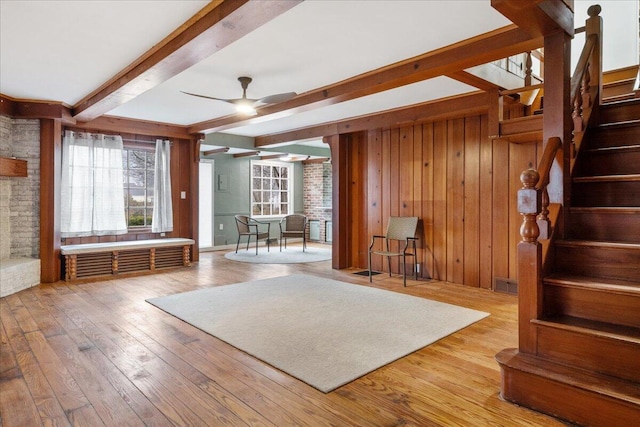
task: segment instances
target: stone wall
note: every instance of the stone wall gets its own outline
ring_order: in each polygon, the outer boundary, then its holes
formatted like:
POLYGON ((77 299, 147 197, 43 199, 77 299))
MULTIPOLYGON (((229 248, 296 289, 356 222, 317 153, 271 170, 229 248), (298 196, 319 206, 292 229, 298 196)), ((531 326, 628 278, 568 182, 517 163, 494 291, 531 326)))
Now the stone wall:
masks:
POLYGON ((39 120, 27 119, 14 119, 4 116, 0 116, 0 156, 7 157, 13 157, 27 161, 28 177, 0 177, 2 182, 9 182, 11 195, 8 205, 10 213, 2 212, 0 215, 9 217, 8 229, 4 224, 0 230, 2 232, 1 239, 10 241, 10 258, 25 257, 35 258, 39 257, 39 219, 40 155, 40 127, 39 120))
POLYGON ((303 169, 304 207, 304 213, 310 221, 319 220, 320 237, 319 241, 323 242, 327 241, 326 230, 326 223, 332 219, 332 193, 331 164, 319 163, 305 164, 303 169))

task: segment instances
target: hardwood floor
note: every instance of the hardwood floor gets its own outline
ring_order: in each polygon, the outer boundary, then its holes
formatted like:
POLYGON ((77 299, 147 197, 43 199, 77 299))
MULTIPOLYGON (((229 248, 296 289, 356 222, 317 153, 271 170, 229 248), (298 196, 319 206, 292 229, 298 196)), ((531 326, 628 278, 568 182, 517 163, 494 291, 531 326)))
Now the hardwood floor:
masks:
POLYGON ((368 286, 368 278, 352 274, 353 270, 332 271, 330 262, 290 265, 242 264, 224 259, 224 252, 201 253, 200 262, 189 268, 158 274, 114 280, 43 285, 0 299, 1 336, 0 373, 0 425, 7 427, 48 425, 106 426, 179 425, 210 426, 224 425, 313 426, 562 426, 557 420, 499 399, 500 370, 493 356, 502 349, 517 346, 517 297, 447 283, 409 280, 403 289, 401 277, 375 276, 373 286, 490 312, 492 316, 327 394, 321 392, 144 302, 148 298, 197 289, 295 273, 305 273, 368 286))

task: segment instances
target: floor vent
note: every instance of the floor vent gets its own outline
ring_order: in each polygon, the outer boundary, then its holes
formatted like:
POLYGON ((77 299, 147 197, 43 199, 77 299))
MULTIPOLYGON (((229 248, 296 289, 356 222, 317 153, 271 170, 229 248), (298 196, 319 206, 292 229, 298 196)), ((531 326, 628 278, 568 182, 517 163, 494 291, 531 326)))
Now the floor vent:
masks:
POLYGON ((149 270, 151 269, 150 252, 148 249, 140 249, 142 250, 119 251, 117 256, 118 268, 118 273, 123 273, 149 270))
POLYGON ((517 281, 511 279, 501 278, 496 277, 495 282, 494 291, 497 292, 505 293, 513 295, 518 295, 518 286, 517 281))
POLYGON ((77 264, 76 277, 80 278, 105 275, 109 275, 112 274, 112 256, 111 252, 101 252, 97 253, 81 254, 77 255, 77 264))
POLYGON ((155 249, 155 268, 161 268, 178 267, 183 266, 183 247, 161 247, 155 249))

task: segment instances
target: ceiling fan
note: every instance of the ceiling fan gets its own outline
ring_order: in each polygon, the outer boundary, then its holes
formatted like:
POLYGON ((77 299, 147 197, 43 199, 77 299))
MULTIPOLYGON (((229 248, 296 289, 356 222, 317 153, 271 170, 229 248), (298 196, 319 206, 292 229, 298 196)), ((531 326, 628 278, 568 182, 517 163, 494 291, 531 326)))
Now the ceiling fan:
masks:
POLYGON ((242 98, 228 99, 214 97, 180 91, 188 95, 230 103, 235 105, 237 112, 251 115, 256 114, 255 106, 258 104, 272 104, 286 101, 296 96, 297 92, 290 92, 271 95, 258 99, 246 98, 246 91, 248 86, 251 82, 252 78, 243 76, 238 78, 239 81, 243 90, 242 98))

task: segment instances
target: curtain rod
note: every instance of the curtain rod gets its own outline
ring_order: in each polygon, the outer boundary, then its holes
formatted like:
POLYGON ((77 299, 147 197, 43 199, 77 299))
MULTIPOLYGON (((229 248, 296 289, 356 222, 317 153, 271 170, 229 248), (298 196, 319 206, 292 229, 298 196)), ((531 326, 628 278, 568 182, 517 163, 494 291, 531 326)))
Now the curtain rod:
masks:
MULTIPOLYGON (((105 134, 101 134, 106 137, 110 137, 112 138, 117 136, 121 137, 123 142, 126 142, 142 144, 156 144, 156 139, 160 139, 163 141, 168 140, 168 138, 161 137, 157 137, 153 140, 139 140, 124 138, 117 134, 113 135, 105 134)), ((92 135, 100 135, 100 132, 90 132, 79 130, 71 130, 72 132, 77 133, 82 133, 92 135)), ((173 140, 169 142, 173 145, 173 140)))

